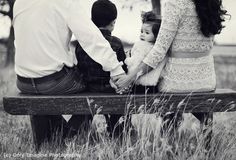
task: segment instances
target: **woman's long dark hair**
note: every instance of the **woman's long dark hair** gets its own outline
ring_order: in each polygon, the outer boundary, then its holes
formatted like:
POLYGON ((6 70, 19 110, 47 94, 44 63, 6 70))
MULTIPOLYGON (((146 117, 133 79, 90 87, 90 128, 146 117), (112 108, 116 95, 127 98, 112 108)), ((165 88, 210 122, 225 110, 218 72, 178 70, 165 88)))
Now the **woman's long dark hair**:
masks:
POLYGON ((208 37, 217 34, 219 34, 224 27, 221 23, 225 21, 225 15, 228 15, 226 10, 223 9, 222 4, 222 0, 193 0, 195 4, 197 14, 200 20, 201 28, 201 32, 202 32, 204 36, 208 37))

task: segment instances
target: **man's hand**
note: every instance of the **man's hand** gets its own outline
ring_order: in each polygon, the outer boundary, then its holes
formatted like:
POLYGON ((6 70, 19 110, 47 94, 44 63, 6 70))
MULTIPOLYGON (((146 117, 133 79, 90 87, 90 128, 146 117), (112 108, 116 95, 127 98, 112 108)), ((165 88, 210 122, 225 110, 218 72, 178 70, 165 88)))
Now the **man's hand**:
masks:
POLYGON ((122 88, 120 86, 120 88, 116 85, 117 81, 119 81, 121 79, 126 79, 124 78, 128 76, 125 74, 120 74, 122 75, 118 75, 113 77, 112 76, 109 82, 112 88, 114 88, 116 91, 116 93, 121 94, 125 94, 129 92, 130 88, 130 86, 122 88))
POLYGON ((121 78, 127 75, 124 73, 114 76, 112 76, 111 79, 114 83, 121 78))
POLYGON ((117 91, 118 89, 118 88, 115 84, 111 78, 109 82, 111 84, 109 85, 117 91))
POLYGON ((125 88, 129 88, 129 87, 133 81, 134 82, 136 79, 136 74, 132 73, 128 73, 130 74, 121 77, 114 82, 115 84, 118 88, 118 90, 124 90, 125 88))
POLYGON ((114 88, 116 91, 116 93, 120 93, 120 90, 115 83, 115 82, 126 75, 127 74, 123 73, 112 77, 111 78, 109 82, 112 88, 114 88))
POLYGON ((134 74, 132 73, 128 73, 130 74, 125 75, 127 74, 122 74, 112 77, 111 78, 112 83, 116 86, 118 90, 120 90, 124 88, 127 88, 130 84, 131 83, 135 80, 136 76, 135 72, 134 74))
POLYGON ((145 64, 146 63, 141 62, 134 70, 130 71, 129 72, 127 75, 117 78, 114 82, 116 86, 117 86, 119 90, 121 90, 125 88, 128 88, 131 84, 133 82, 140 76, 143 74, 145 74, 149 72, 152 68, 145 64), (141 74, 141 75, 139 74, 140 72, 141 74))

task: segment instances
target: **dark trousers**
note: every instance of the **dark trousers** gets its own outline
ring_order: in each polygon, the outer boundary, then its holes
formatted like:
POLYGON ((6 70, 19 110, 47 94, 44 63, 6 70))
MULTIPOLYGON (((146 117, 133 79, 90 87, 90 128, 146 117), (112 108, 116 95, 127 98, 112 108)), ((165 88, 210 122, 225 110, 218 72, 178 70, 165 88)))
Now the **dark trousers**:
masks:
MULTIPOLYGON (((108 131, 110 134, 111 137, 112 135, 112 133, 115 137, 119 137, 122 133, 123 129, 123 125, 119 124, 118 122, 121 116, 123 116, 122 114, 119 114, 115 115, 105 115, 108 126, 108 131)), ((111 84, 105 83, 100 82, 102 81, 97 82, 95 81, 93 82, 88 82, 86 90, 86 92, 93 93, 115 93, 115 90, 109 85, 111 84)))
MULTIPOLYGON (((67 67, 63 67, 61 71, 51 74, 51 75, 40 78, 25 78, 17 75, 17 86, 19 90, 23 93, 30 94, 48 95, 52 95, 73 94, 83 92, 85 89, 85 85, 83 81, 83 77, 81 73, 77 69, 76 67, 71 68, 67 67)), ((54 133, 58 134, 56 137, 60 139, 64 139, 66 137, 71 137, 75 135, 83 123, 89 123, 87 122, 93 118, 89 115, 73 115, 68 124, 61 115, 35 115, 31 117, 31 122, 33 133, 34 141, 36 145, 36 149, 40 149, 39 148, 43 142, 50 141, 54 139, 54 133)))

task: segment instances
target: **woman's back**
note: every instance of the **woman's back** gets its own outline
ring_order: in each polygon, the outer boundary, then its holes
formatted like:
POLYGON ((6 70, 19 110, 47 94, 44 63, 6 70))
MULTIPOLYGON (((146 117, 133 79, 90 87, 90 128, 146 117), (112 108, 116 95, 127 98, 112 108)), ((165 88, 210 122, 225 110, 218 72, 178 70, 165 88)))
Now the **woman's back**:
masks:
POLYGON ((164 55, 169 46, 171 52, 168 59, 166 66, 162 74, 163 78, 160 82, 159 87, 160 91, 175 92, 181 92, 204 91, 210 91, 214 90, 216 85, 214 65, 213 57, 209 53, 213 45, 213 40, 214 36, 205 37, 201 31, 201 24, 197 14, 195 5, 192 0, 167 0, 164 7, 163 20, 162 26, 159 33, 156 44, 156 50, 164 55))
POLYGON ((192 58, 200 57, 208 54, 213 46, 213 40, 214 36, 207 37, 203 35, 200 29, 200 22, 197 14, 195 5, 192 0, 167 0, 164 5, 163 20, 161 30, 158 36, 156 44, 156 50, 163 53, 160 54, 165 54, 170 47, 171 54, 175 57, 192 58))
MULTIPOLYGON (((172 53, 179 52, 188 52, 190 55, 191 53, 195 54, 198 52, 208 52, 213 46, 213 36, 207 37, 205 37, 202 33, 200 29, 200 22, 198 16, 196 12, 196 8, 194 2, 191 0, 169 0, 172 1, 168 3, 176 3, 180 8, 181 9, 177 11, 180 11, 179 15, 181 16, 180 18, 176 35, 172 43, 171 48, 172 53)), ((166 29, 171 28, 171 24, 176 20, 170 15, 169 19, 173 18, 172 23, 169 23, 170 27, 166 26, 169 27, 166 29)))
POLYGON ((157 68, 166 56, 167 58, 167 62, 162 73, 162 77, 159 84, 159 90, 165 92, 174 92, 211 91, 215 89, 216 85, 216 79, 213 56, 209 53, 213 46, 214 35, 219 34, 224 26, 221 23, 225 21, 224 16, 226 15, 227 11, 222 8, 222 0, 166 0, 163 7, 162 18, 162 23, 157 38, 153 47, 144 59, 142 64, 141 64, 123 80, 118 80, 117 85, 122 88, 126 86, 135 79, 135 77, 141 69, 145 73, 149 71, 145 68, 157 68), (169 49, 170 54, 166 54, 169 49))

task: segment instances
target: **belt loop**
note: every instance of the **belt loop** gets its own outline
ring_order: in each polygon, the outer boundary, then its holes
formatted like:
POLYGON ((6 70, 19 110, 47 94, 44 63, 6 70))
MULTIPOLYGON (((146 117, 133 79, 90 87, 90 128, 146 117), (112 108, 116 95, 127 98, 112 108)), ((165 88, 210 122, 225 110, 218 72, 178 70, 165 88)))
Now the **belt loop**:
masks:
POLYGON ((30 78, 31 80, 32 85, 35 90, 36 93, 38 93, 38 92, 35 82, 33 78, 30 78))
POLYGON ((63 68, 62 69, 62 70, 65 69, 66 73, 69 73, 69 69, 65 64, 63 68))

